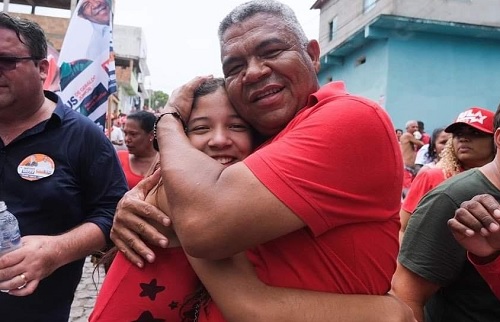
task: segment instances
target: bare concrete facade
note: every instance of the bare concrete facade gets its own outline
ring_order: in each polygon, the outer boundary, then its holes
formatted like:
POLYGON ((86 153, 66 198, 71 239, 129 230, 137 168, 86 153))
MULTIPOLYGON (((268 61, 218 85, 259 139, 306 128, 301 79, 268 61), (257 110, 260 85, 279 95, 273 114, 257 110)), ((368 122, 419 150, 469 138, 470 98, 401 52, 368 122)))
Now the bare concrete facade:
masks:
POLYGON ((500 0, 484 0, 478 1, 464 0, 372 0, 318 0, 313 4, 312 9, 320 9, 319 39, 322 53, 326 53, 344 42, 361 28, 365 26, 371 21, 382 14, 414 18, 488 26, 500 27, 500 21, 498 11, 500 7, 500 0), (335 19, 336 29, 332 38, 331 36, 330 23, 335 19))

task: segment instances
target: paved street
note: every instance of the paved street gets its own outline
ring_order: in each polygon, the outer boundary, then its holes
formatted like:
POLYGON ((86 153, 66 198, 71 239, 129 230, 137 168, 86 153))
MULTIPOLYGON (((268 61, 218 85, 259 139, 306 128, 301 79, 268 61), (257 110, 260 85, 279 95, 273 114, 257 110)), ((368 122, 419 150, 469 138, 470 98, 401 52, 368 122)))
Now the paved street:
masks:
POLYGON ((87 257, 83 271, 82 278, 75 294, 75 298, 72 307, 69 322, 87 322, 90 314, 94 306, 98 288, 101 286, 104 275, 104 271, 102 268, 98 271, 94 272, 94 266, 90 261, 90 257, 87 257))

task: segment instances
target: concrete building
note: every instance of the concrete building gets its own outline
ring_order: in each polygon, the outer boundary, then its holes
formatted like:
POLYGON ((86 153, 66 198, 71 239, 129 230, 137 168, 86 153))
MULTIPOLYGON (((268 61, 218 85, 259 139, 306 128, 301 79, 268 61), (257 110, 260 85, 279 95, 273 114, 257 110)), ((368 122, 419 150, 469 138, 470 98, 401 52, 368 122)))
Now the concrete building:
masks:
MULTIPOLYGON (((140 27, 113 25, 113 43, 115 55, 116 75, 117 79, 118 91, 110 97, 109 106, 109 110, 113 113, 123 112, 128 113, 136 109, 142 109, 144 103, 149 97, 149 92, 145 87, 144 81, 146 76, 149 76, 149 70, 147 64, 147 47, 144 33, 140 27)), ((42 7, 51 8, 68 11, 68 18, 76 7, 77 0, 11 0, 9 1, 2 1, 4 10, 15 16, 23 17, 37 22, 44 30, 49 41, 55 49, 60 50, 69 24, 70 19, 58 17, 43 15, 37 13, 37 8, 42 7), (31 7, 31 13, 21 13, 10 11, 14 7, 10 4, 26 5, 31 7)))
POLYGON ((406 120, 415 119, 424 120, 428 133, 434 128, 448 124, 462 111, 471 106, 481 106, 495 111, 500 102, 500 49, 500 16, 498 12, 500 0, 426 0, 422 1, 406 0, 316 0, 311 9, 320 9, 320 23, 321 69, 319 77, 322 84, 332 80, 344 80, 349 91, 372 99, 384 106, 391 116, 396 127, 404 128, 406 120))
POLYGON ((143 108, 145 100, 149 98, 149 92, 145 87, 145 77, 150 75, 147 63, 147 47, 144 34, 142 28, 129 26, 118 25, 114 25, 113 36, 115 54, 116 76, 117 76, 119 105, 122 112, 128 113, 133 110, 139 110, 143 108))

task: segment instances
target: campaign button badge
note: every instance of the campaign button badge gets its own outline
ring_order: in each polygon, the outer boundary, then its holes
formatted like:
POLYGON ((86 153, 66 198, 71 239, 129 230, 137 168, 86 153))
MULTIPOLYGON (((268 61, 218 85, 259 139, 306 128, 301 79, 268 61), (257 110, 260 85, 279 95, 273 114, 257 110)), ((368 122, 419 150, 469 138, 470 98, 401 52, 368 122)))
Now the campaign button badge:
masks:
POLYGON ((55 168, 55 164, 53 160, 48 156, 44 154, 32 154, 25 158, 18 166, 17 171, 20 176, 24 179, 30 181, 34 181, 42 179, 51 176, 54 172, 55 168))

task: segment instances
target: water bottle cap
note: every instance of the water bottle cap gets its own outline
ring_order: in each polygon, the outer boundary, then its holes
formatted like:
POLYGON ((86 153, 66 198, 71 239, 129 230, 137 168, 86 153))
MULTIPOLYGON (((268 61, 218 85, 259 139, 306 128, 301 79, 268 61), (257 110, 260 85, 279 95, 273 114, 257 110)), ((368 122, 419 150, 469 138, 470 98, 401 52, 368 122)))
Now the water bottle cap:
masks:
POLYGON ((0 201, 0 212, 2 212, 8 209, 7 208, 7 207, 4 201, 0 201))

